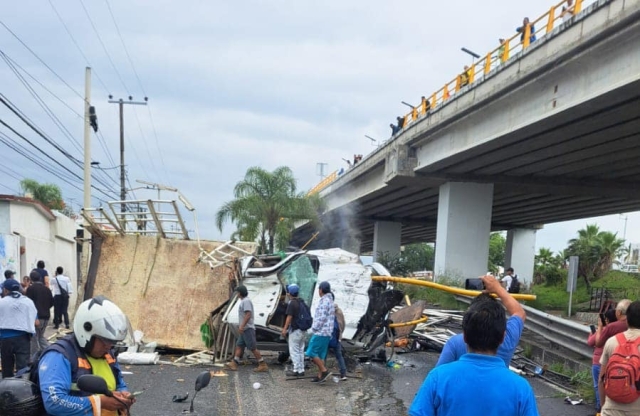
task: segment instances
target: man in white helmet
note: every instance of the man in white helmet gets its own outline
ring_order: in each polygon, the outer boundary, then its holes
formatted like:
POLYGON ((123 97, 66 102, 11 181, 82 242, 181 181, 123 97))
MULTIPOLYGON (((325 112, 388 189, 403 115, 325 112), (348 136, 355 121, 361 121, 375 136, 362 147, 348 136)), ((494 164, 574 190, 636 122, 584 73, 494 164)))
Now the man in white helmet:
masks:
POLYGON ((102 296, 97 296, 82 303, 76 313, 74 321, 74 333, 59 340, 44 351, 39 363, 38 370, 40 389, 47 413, 52 416, 73 415, 113 416, 124 412, 135 400, 128 390, 113 354, 113 349, 116 344, 124 341, 129 334, 129 323, 125 314, 112 302, 102 296), (76 384, 79 377, 86 374, 92 374, 104 378, 108 387, 121 402, 114 398, 101 395, 94 395, 78 390, 76 384))

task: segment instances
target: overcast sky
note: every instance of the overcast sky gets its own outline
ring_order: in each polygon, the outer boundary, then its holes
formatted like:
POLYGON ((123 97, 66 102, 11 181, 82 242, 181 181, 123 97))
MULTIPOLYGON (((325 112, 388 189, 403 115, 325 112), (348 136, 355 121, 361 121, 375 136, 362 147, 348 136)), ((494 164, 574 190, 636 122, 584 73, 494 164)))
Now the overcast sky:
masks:
MULTIPOLYGON (((115 164, 119 163, 117 105, 107 103, 108 95, 142 100, 146 91, 150 107, 125 107, 126 163, 132 187, 138 179, 177 187, 197 207, 201 236, 225 240, 234 229, 230 225, 221 233, 213 226, 213 215, 223 202, 232 198, 232 188, 251 165, 271 170, 285 164, 294 171, 301 191, 317 184, 316 163, 328 163, 327 173, 346 166, 341 159, 374 149, 364 134, 383 140, 389 136, 388 123, 407 110, 399 101, 418 103, 421 94, 430 95, 470 62, 470 57, 459 50, 463 46, 482 55, 496 46, 498 37, 510 37, 525 15, 534 18, 549 10, 550 1, 517 2, 504 0, 431 2, 427 1, 322 1, 140 1, 108 0, 141 83, 137 79, 120 40, 105 0, 83 2, 107 51, 107 55, 79 0, 50 1, 22 0, 4 8, 0 19, 71 87, 67 87, 4 28, 0 26, 0 49, 79 114, 83 112, 83 95, 85 60, 58 17, 57 12, 93 68, 92 101, 98 112, 100 128, 115 164)), ((0 61, 1 92, 78 160, 83 155, 46 114, 4 62, 0 61)), ((1 144, 0 193, 19 191, 18 176, 59 184, 66 198, 78 209, 83 194, 1 144)), ((579 228, 596 221, 602 228, 623 234, 624 222, 619 215, 545 226, 538 234, 538 245, 560 250, 579 228)), ((82 119, 23 73, 31 85, 79 144, 82 140, 82 119)), ((32 133, 2 106, 0 116, 61 163, 69 167, 72 162, 32 133)), ((634 243, 640 241, 640 214, 628 215, 627 238, 634 243)), ((92 158, 108 169, 112 163, 94 135, 92 158)), ((118 169, 100 174, 115 194, 119 192, 118 169)), ((156 191, 137 190, 137 198, 156 197, 156 191)), ((192 218, 187 215, 189 229, 195 228, 192 218)), ((36 157, 51 165, 41 154, 36 157)))

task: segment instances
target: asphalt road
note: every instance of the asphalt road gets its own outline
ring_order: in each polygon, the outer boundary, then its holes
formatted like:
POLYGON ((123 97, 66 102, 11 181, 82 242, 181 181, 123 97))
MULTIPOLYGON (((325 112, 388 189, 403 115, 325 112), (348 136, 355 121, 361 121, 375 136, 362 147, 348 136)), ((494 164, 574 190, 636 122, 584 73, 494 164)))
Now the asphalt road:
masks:
MULTIPOLYGON (((437 353, 417 352, 399 356, 403 367, 391 370, 380 363, 362 364, 361 378, 350 378, 344 382, 336 383, 330 380, 322 384, 312 383, 307 379, 289 381, 285 379, 283 366, 270 361, 270 371, 266 373, 253 373, 253 365, 242 366, 238 372, 225 372, 226 376, 212 378, 210 385, 198 394, 194 403, 196 414, 204 416, 233 415, 360 415, 364 416, 383 415, 404 415, 428 371, 437 361, 437 353), (255 382, 262 384, 257 390, 252 387, 255 382)), ((189 401, 193 396, 195 379, 202 370, 220 371, 221 367, 177 367, 169 365, 150 366, 124 366, 122 370, 133 373, 124 376, 132 391, 145 390, 131 410, 131 414, 137 416, 165 416, 180 415, 189 408, 189 403, 172 403, 173 395, 189 393, 189 401)), ((591 405, 572 406, 564 403, 564 394, 535 379, 529 379, 535 391, 540 414, 546 416, 583 416, 595 414, 591 405)), ((470 391, 468 399, 473 400, 475 395, 470 391)))

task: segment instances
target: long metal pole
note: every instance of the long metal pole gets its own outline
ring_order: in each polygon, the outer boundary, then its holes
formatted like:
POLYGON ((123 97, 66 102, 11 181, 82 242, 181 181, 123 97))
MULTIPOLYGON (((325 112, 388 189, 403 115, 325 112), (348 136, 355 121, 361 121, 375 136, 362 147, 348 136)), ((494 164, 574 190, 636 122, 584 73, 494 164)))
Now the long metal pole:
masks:
MULTIPOLYGON (((120 198, 122 202, 126 200, 125 173, 124 146, 124 132, 123 109, 123 100, 121 99, 119 103, 119 109, 120 131, 120 166, 121 170, 120 175, 120 181, 121 189, 120 198)), ((125 217, 126 207, 124 203, 121 203, 122 223, 125 230, 126 230, 126 224, 125 217)))
MULTIPOLYGON (((90 112, 91 90, 91 68, 86 66, 85 75, 85 85, 84 132, 84 190, 83 207, 86 213, 91 207, 91 157, 90 140, 91 136, 90 127, 90 112)), ((88 269, 90 245, 88 236, 84 235, 82 246, 82 250, 80 274, 79 278, 81 283, 83 281, 88 269)), ((83 232, 87 233, 88 221, 84 218, 85 231, 83 232)))

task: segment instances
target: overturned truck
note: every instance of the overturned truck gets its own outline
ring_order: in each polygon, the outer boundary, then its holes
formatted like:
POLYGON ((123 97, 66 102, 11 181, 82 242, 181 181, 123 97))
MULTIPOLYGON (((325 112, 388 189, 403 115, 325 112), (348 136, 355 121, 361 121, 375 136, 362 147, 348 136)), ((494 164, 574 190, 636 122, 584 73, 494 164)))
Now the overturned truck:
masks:
MULTIPOLYGON (((286 317, 286 286, 296 283, 300 288, 299 295, 309 306, 313 315, 319 301, 317 286, 322 281, 330 282, 335 301, 345 314, 345 327, 343 333, 343 347, 356 355, 380 356, 384 350, 378 351, 394 335, 389 326, 389 317, 391 310, 402 302, 404 294, 389 283, 372 281, 371 276, 390 276, 388 270, 378 262, 364 267, 357 255, 340 249, 289 252, 284 256, 247 256, 238 260, 237 283, 246 286, 254 306, 254 320, 259 349, 286 352, 288 348, 286 341, 280 336, 286 317)), ((238 337, 238 297, 232 297, 226 307, 213 312, 221 314, 220 320, 234 336, 238 337)), ((415 312, 409 314, 420 316, 423 308, 414 308, 415 312)), ((233 345, 227 342, 220 348, 227 349, 233 345)))

